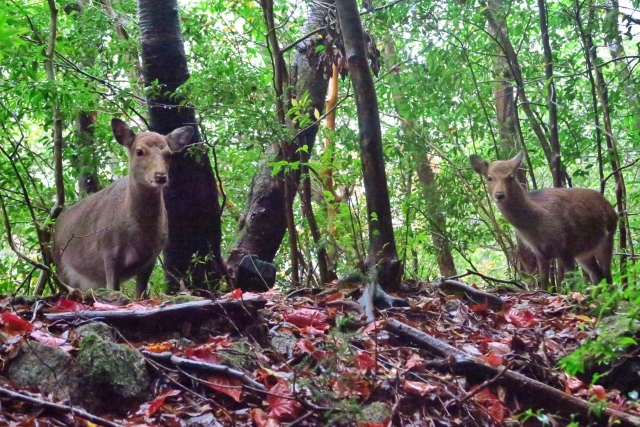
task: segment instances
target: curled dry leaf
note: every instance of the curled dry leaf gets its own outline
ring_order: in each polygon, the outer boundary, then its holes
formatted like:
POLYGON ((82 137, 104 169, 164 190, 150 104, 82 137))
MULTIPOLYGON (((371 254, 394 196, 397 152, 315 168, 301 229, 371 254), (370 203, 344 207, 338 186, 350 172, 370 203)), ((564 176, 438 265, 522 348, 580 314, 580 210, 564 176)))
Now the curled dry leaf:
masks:
POLYGON ((423 382, 404 380, 403 385, 403 389, 406 393, 423 397, 428 393, 434 392, 439 387, 423 382))

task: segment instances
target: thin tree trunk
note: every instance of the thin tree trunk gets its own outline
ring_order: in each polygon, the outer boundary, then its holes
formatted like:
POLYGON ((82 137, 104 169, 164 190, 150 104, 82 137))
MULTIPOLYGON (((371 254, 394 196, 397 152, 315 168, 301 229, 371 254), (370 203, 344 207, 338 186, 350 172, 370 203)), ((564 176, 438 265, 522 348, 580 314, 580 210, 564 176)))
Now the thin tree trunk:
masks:
POLYGON ((439 208, 441 194, 436 182, 436 177, 431 165, 428 155, 425 155, 418 167, 418 176, 423 185, 423 193, 426 200, 427 210, 431 220, 430 226, 431 230, 430 234, 436 251, 437 260, 441 276, 448 277, 456 275, 456 269, 448 238, 444 234, 446 227, 446 217, 439 208))
POLYGON ((621 85, 627 97, 630 108, 636 115, 636 126, 640 129, 640 97, 638 93, 638 89, 634 82, 630 67, 626 59, 626 55, 618 27, 619 5, 617 0, 608 0, 607 5, 608 12, 606 19, 612 20, 608 26, 610 32, 607 44, 612 57, 618 60, 618 66, 620 70, 619 79, 621 85))
MULTIPOLYGON (((53 94, 53 99, 51 104, 53 124, 53 151, 54 179, 56 190, 56 197, 54 205, 50 211, 48 219, 42 227, 38 224, 33 224, 36 228, 44 266, 50 266, 53 261, 49 247, 51 242, 52 232, 51 222, 56 220, 64 207, 65 197, 62 157, 63 151, 63 140, 62 131, 63 127, 61 110, 57 94, 53 94)), ((48 0, 48 4, 50 15, 49 39, 45 54, 44 66, 48 81, 55 86, 56 82, 56 75, 53 60, 55 53, 55 47, 57 32, 57 23, 58 11, 56 7, 55 0, 48 0)), ((34 291, 34 295, 41 295, 44 289, 45 284, 49 281, 50 273, 45 270, 42 270, 34 291)))
MULTIPOLYGON (((429 160, 429 156, 425 155, 417 165, 417 173, 423 188, 423 193, 426 199, 426 207, 430 222, 430 235, 435 249, 439 270, 441 276, 448 277, 456 275, 455 264, 447 237, 443 234, 446 230, 446 217, 440 211, 439 207, 441 199, 441 193, 439 189, 429 160)), ((418 143, 415 130, 417 124, 403 117, 402 106, 406 104, 406 93, 401 89, 397 89, 393 95, 395 109, 398 116, 402 118, 401 126, 408 145, 412 142, 418 143)), ((384 50, 385 60, 390 64, 395 64, 397 60, 392 39, 388 40, 384 50)), ((396 75, 394 80, 398 88, 402 87, 400 76, 396 75)))
MULTIPOLYGON (((581 6, 578 0, 574 0, 575 18, 583 42, 589 73, 593 75, 592 80, 601 106, 605 132, 605 139, 611 166, 614 175, 617 213, 619 217, 620 272, 623 277, 623 284, 627 284, 627 279, 624 275, 626 271, 627 249, 627 238, 629 229, 626 204, 626 191, 624 179, 620 165, 619 153, 613 135, 608 97, 608 88, 603 76, 598 67, 598 55, 591 34, 584 30, 581 17, 581 6)), ((593 21, 593 8, 590 4, 589 16, 593 21)), ((629 252, 633 257, 633 247, 630 240, 629 252)))
POLYGON ((368 62, 362 27, 358 10, 355 0, 339 0, 336 4, 339 22, 343 37, 349 71, 354 87, 360 137, 360 149, 369 227, 369 244, 367 264, 369 270, 375 274, 375 279, 386 291, 399 291, 402 266, 398 259, 394 237, 390 203, 382 148, 380 123, 376 93, 370 68, 368 62))
MULTIPOLYGON (((220 255, 221 232, 221 215, 216 182, 208 155, 196 147, 173 155, 169 170, 169 184, 163 191, 168 217, 168 243, 163 252, 166 279, 172 292, 177 291, 183 283, 189 287, 204 287, 209 288, 224 276, 224 266, 220 255)), ((141 52, 145 86, 150 86, 157 80, 161 90, 148 96, 150 131, 166 134, 179 127, 189 125, 195 130, 191 143, 201 142, 193 106, 187 105, 180 106, 180 100, 172 96, 176 89, 188 80, 189 76, 181 33, 177 0, 138 0, 141 52)))
POLYGON ((550 45, 548 27, 548 20, 546 0, 538 0, 539 16, 540 20, 541 36, 543 46, 545 61, 545 74, 548 93, 549 126, 550 132, 550 143, 552 155, 551 170, 554 187, 563 187, 565 183, 563 178, 564 174, 562 168, 557 118, 557 98, 556 94, 553 70, 553 59, 550 45))
MULTIPOLYGON (((286 191, 285 181, 282 173, 272 177, 272 168, 269 163, 285 160, 294 161, 299 159, 295 154, 300 146, 307 145, 307 151, 311 152, 318 128, 317 123, 298 133, 294 142, 287 141, 278 146, 274 145, 267 151, 251 187, 248 206, 241 219, 239 226, 239 234, 227 260, 227 264, 231 274, 237 278, 238 269, 245 257, 255 255, 262 261, 269 263, 273 261, 287 229, 286 220, 285 203, 291 205, 296 191, 286 191)), ((290 73, 292 86, 296 96, 300 97, 307 91, 310 100, 309 117, 315 121, 314 111, 323 112, 327 88, 327 83, 320 66, 320 55, 316 51, 317 39, 308 39, 296 45, 296 52, 290 73)), ((305 34, 324 26, 324 19, 331 1, 321 1, 309 4, 307 20, 301 31, 305 34)), ((300 181, 300 171, 293 171, 290 175, 290 184, 294 189, 300 181)), ((252 285, 248 282, 237 284, 244 289, 251 289, 252 285)), ((289 97, 295 94, 283 91, 283 96, 289 97)))
POLYGON ((95 125, 97 122, 97 112, 81 112, 78 116, 76 126, 77 135, 74 159, 75 167, 77 170, 79 192, 81 198, 100 190, 96 159, 95 144, 94 137, 95 125))
POLYGON ((484 8, 483 12, 489 26, 489 30, 503 52, 507 67, 516 84, 518 96, 520 100, 520 105, 524 112, 542 148, 550 168, 552 168, 553 160, 553 155, 550 145, 543 129, 532 110, 524 88, 524 81, 516 52, 507 35, 505 26, 505 22, 500 20, 497 16, 499 5, 497 8, 493 1, 491 7, 486 3, 483 4, 484 8))

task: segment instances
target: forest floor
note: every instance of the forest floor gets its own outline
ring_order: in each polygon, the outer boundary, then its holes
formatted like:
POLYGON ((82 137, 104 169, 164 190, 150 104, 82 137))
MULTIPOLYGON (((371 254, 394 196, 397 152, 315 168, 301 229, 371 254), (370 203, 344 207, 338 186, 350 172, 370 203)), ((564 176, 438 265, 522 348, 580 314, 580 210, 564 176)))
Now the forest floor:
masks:
MULTIPOLYGON (((559 368, 557 362, 596 334, 596 321, 580 293, 567 296, 538 292, 498 291, 502 307, 445 294, 442 287, 430 283, 406 282, 402 296, 412 307, 393 308, 377 313, 376 323, 362 324, 363 309, 352 298, 359 291, 334 284, 316 295, 307 289, 286 295, 274 290, 257 295, 236 291, 217 300, 189 298, 132 302, 106 294, 54 296, 42 300, 6 297, 0 301, 2 376, 0 380, 0 425, 5 426, 299 426, 352 425, 361 427, 400 426, 603 425, 640 425, 640 405, 621 389, 590 386, 587 379, 572 378, 559 368), (11 366, 20 371, 35 369, 16 365, 28 348, 43 345, 70 356, 67 366, 80 361, 95 367, 96 361, 82 361, 83 339, 77 327, 99 321, 109 325, 115 343, 133 350, 142 361, 149 386, 134 398, 117 385, 113 396, 106 394, 107 385, 93 386, 85 395, 96 394, 101 401, 67 391, 61 394, 52 389, 65 387, 62 370, 40 356, 38 360, 52 371, 54 381, 46 381, 47 370, 37 373, 35 387, 19 387, 11 379, 11 366)), ((103 371, 100 384, 108 382, 103 371)))

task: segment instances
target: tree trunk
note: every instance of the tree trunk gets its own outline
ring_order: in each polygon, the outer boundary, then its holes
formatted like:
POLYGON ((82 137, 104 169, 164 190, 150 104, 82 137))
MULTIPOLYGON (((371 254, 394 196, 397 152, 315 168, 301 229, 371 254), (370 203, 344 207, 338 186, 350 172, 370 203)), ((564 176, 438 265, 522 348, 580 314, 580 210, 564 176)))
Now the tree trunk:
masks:
POLYGON ((100 190, 98 173, 96 162, 96 156, 94 136, 95 125, 97 122, 97 112, 80 112, 77 119, 76 129, 77 133, 74 157, 74 165, 77 171, 77 176, 80 198, 85 197, 86 195, 94 193, 100 190))
MULTIPOLYGON (((285 198, 285 181, 282 173, 272 177, 272 167, 268 164, 283 160, 294 161, 299 159, 293 157, 300 146, 307 145, 310 153, 319 127, 315 124, 300 132, 296 140, 286 146, 286 154, 281 145, 270 147, 260 165, 259 170, 251 185, 248 206, 240 221, 238 238, 227 260, 227 265, 232 276, 238 279, 238 270, 243 259, 247 256, 255 255, 261 260, 271 264, 279 248, 287 228, 286 224, 285 203, 292 203, 296 191, 289 191, 285 198)), ((310 102, 309 116, 314 120, 314 109, 323 112, 327 88, 327 81, 320 66, 320 55, 314 50, 318 43, 317 39, 313 38, 300 43, 296 47, 296 53, 291 68, 290 75, 295 94, 298 98, 308 91, 310 102)), ((324 25, 324 18, 327 14, 329 1, 310 3, 306 22, 302 30, 305 34, 324 25)), ((300 171, 294 171, 290 174, 291 184, 294 189, 300 183, 300 171)), ((237 285, 244 289, 252 289, 250 282, 243 283, 239 281, 237 285)))
MULTIPOLYGON (((446 227, 446 218, 439 208, 441 195, 428 155, 425 155, 417 165, 417 171, 419 179, 422 184, 426 203, 427 214, 430 221, 430 234, 436 253, 440 276, 448 277, 456 275, 455 265, 448 239, 445 235, 446 227)), ((396 114, 403 119, 401 125, 407 145, 414 143, 419 146, 416 134, 416 123, 403 117, 402 106, 406 104, 406 93, 398 88, 393 95, 396 114)), ((388 40, 384 49, 385 59, 389 65, 394 65, 397 61, 393 40, 388 40)), ((403 87, 399 74, 391 77, 399 88, 403 87)))
MULTIPOLYGON (((209 287, 224 276, 224 268, 220 253, 221 233, 221 214, 215 177, 207 154, 195 147, 173 155, 169 171, 169 184, 163 191, 168 217, 169 232, 168 243, 163 252, 165 275, 169 285, 169 291, 176 292, 182 283, 190 287, 209 287)), ((161 88, 148 96, 150 122, 149 129, 164 135, 179 127, 187 125, 195 127, 192 143, 201 142, 193 106, 179 106, 181 100, 171 96, 179 86, 186 82, 189 76, 181 33, 177 0, 138 0, 141 53, 145 86, 150 86, 157 80, 161 88)))
MULTIPOLYGON (((615 181, 616 205, 619 218, 620 274, 625 274, 628 247, 627 240, 629 229, 626 201, 626 188, 623 175, 620 166, 621 165, 611 122, 607 84, 598 66, 598 60, 597 51, 590 33, 584 30, 581 17, 581 4, 575 0, 575 17, 583 43, 591 81, 597 95, 601 108, 605 131, 605 139, 613 175, 615 181)), ((589 17, 593 21, 593 7, 589 4, 589 17)), ((633 256, 633 246, 630 238, 629 247, 631 255, 633 256)), ((623 276, 623 283, 627 284, 627 278, 623 276)), ((597 111, 597 105, 594 105, 594 111, 597 111)))
POLYGON ((620 34, 618 25, 619 7, 618 0, 608 0, 607 4, 606 29, 608 27, 607 42, 612 58, 617 59, 620 72, 619 76, 619 81, 627 97, 631 109, 636 115, 636 126, 640 129, 640 97, 638 93, 638 89, 634 82, 633 76, 627 60, 625 59, 626 55, 620 34))
POLYGON ((549 40, 547 10, 546 0, 538 0, 539 16, 540 20, 541 36, 543 46, 545 61, 545 74, 548 93, 549 127, 550 131, 550 142, 552 159, 551 164, 551 170, 554 187, 562 187, 565 185, 564 174, 562 168, 558 130, 557 115, 557 99, 556 95, 553 71, 553 59, 549 40))
POLYGON ((430 217, 431 238, 435 249, 440 273, 441 276, 448 277, 456 275, 455 263, 451 251, 449 240, 444 233, 446 230, 446 217, 439 207, 441 196, 436 180, 435 174, 431 166, 429 156, 425 155, 422 161, 418 166, 418 176, 423 186, 423 191, 426 201, 427 211, 430 217))
POLYGON ((360 138, 360 151, 367 208, 369 231, 369 244, 367 266, 375 275, 374 279, 384 290, 392 292, 399 290, 402 265, 398 259, 394 237, 390 204, 382 147, 380 121, 376 94, 373 80, 367 57, 363 31, 357 6, 355 0, 341 0, 336 3, 339 22, 343 37, 349 71, 354 88, 360 138))

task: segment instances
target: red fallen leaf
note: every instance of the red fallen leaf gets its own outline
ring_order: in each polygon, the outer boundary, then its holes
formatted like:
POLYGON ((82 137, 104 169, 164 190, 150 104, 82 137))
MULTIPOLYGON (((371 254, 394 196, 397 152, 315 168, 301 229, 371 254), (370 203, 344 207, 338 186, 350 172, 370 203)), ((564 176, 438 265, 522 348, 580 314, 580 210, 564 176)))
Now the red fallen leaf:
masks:
POLYGON ((240 402, 241 398, 242 388, 241 382, 237 379, 224 376, 207 376, 206 379, 207 383, 205 383, 206 386, 220 393, 224 394, 233 398, 236 402, 240 402))
POLYGON ((369 334, 381 331, 384 327, 386 323, 382 320, 378 320, 380 321, 375 321, 371 323, 370 323, 363 329, 362 333, 365 334, 369 335, 369 334))
POLYGON ((145 347, 145 351, 148 351, 154 353, 162 353, 170 351, 173 349, 173 344, 170 342, 163 342, 161 343, 156 343, 145 347))
POLYGON ((211 347, 204 345, 195 347, 185 349, 185 355, 188 359, 200 361, 213 364, 221 364, 221 360, 219 356, 213 351, 211 347))
POLYGON ((279 380, 277 384, 270 389, 266 399, 267 402, 270 407, 269 417, 279 420, 285 420, 294 419, 301 405, 295 400, 288 384, 283 380, 279 380))
POLYGON ((303 309, 298 309, 288 313, 284 313, 285 320, 299 327, 312 326, 318 329, 325 330, 330 328, 327 322, 326 323, 327 318, 326 314, 317 310, 302 308, 303 309))
POLYGON ((221 298, 234 299, 241 299, 243 295, 243 294, 242 290, 238 288, 222 296, 221 298))
POLYGON ((0 316, 2 322, 5 326, 5 329, 8 329, 8 332, 11 331, 20 333, 25 332, 31 332, 34 330, 34 326, 29 322, 23 319, 19 316, 13 313, 8 311, 4 311, 0 316))
POLYGON ((423 371, 425 367, 425 360, 418 355, 419 354, 413 353, 406 362, 405 367, 407 370, 411 370, 419 372, 423 371))
POLYGON ((534 326, 537 322, 533 313, 527 310, 519 310, 513 307, 508 310, 509 311, 504 313, 504 319, 515 326, 523 328, 534 326))
POLYGON ((339 292, 335 292, 327 296, 324 300, 325 302, 329 302, 334 301, 340 299, 344 297, 344 295, 342 292, 338 291, 339 292))
POLYGON ((597 398, 601 400, 605 400, 607 397, 605 389, 602 386, 598 385, 593 385, 589 391, 589 395, 590 394, 597 397, 597 398))
POLYGON ((299 341, 295 346, 304 352, 311 355, 315 359, 319 361, 326 357, 326 351, 316 349, 314 345, 308 340, 304 339, 299 341))
POLYGON ((569 393, 574 392, 584 387, 584 383, 580 380, 578 378, 572 377, 571 377, 567 375, 566 377, 565 386, 565 392, 569 393))
POLYGON ((178 390, 171 389, 149 402, 142 404, 136 414, 139 415, 143 415, 144 417, 148 417, 152 415, 156 412, 162 407, 164 403, 166 398, 170 396, 176 396, 182 392, 178 390))
POLYGON ((421 382, 404 380, 403 385, 403 389, 406 393, 415 395, 420 396, 424 396, 428 393, 435 391, 438 387, 427 383, 421 382))
POLYGON ((38 330, 35 330, 30 333, 30 337, 43 344, 49 347, 56 348, 61 346, 65 344, 66 340, 63 338, 54 336, 50 333, 38 330))
POLYGON ((67 299, 60 299, 55 303, 55 307, 63 311, 70 311, 74 312, 86 310, 90 307, 82 303, 75 301, 67 299))
POLYGON ((369 369, 375 368, 377 364, 375 359, 365 352, 358 349, 356 359, 357 363, 360 370, 364 375, 369 369))
POLYGON ((503 361, 503 360, 502 356, 491 353, 489 353, 489 354, 485 356, 485 355, 478 356, 478 359, 479 358, 490 364, 495 365, 501 365, 503 361))
POLYGON ((357 423, 357 427, 385 427, 388 423, 389 420, 385 420, 387 421, 383 423, 374 422, 370 421, 358 421, 357 423))
POLYGON ((113 310, 118 311, 122 311, 123 307, 118 306, 99 302, 95 301, 92 306, 95 310, 102 311, 109 311, 113 310))
POLYGON ((480 304, 470 305, 469 308, 472 312, 479 313, 483 313, 487 311, 488 310, 488 306, 485 302, 484 304, 480 304))
POLYGON ((496 395, 491 392, 487 387, 478 393, 473 397, 475 401, 484 406, 487 410, 489 415, 497 422, 503 422, 505 415, 505 409, 504 407, 496 395))

